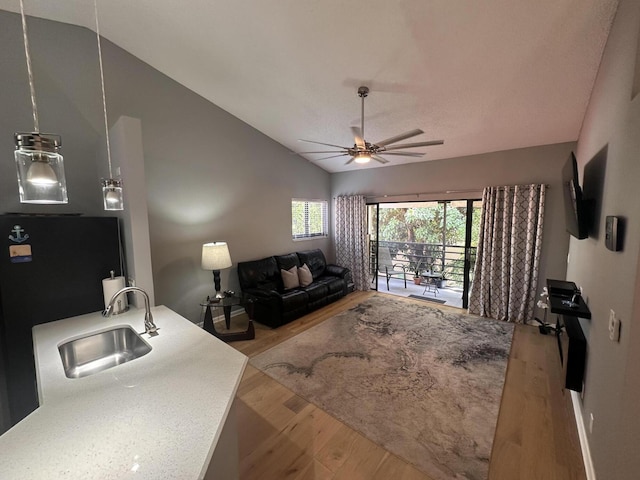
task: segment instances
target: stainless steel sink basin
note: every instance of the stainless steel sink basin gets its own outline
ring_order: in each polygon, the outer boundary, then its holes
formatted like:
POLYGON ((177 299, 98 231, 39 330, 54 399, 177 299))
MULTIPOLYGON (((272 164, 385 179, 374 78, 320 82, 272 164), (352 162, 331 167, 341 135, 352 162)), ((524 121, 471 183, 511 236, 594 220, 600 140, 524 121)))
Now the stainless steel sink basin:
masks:
POLYGON ((130 361, 143 356, 151 351, 151 347, 129 326, 124 326, 97 333, 92 333, 80 338, 63 343, 58 347, 65 373, 68 378, 78 378, 88 376, 130 361))

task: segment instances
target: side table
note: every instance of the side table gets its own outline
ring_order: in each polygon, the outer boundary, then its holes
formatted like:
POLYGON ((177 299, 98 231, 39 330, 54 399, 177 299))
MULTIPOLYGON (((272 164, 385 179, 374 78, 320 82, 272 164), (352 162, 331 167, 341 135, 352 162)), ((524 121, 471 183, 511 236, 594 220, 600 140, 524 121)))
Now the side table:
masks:
POLYGON ((222 307, 224 312, 226 329, 230 330, 231 312, 232 306, 238 306, 242 305, 241 297, 231 296, 218 299, 210 299, 209 297, 200 304, 203 310, 204 315, 203 328, 208 332, 226 342, 230 341, 249 340, 255 338, 255 331, 252 318, 253 316, 253 302, 248 302, 249 322, 247 330, 239 332, 218 332, 215 327, 212 317, 212 308, 217 308, 222 307))
POLYGON ((437 296, 438 290, 438 283, 443 278, 441 273, 433 273, 425 272, 420 275, 424 281, 425 288, 423 292, 423 296, 432 286, 434 290, 434 295, 437 296))

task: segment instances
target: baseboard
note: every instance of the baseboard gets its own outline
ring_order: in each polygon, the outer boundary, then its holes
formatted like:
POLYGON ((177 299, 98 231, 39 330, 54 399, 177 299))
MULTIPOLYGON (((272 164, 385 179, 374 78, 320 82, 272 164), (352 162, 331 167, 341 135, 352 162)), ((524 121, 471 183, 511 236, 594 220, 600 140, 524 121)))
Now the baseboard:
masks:
POLYGON ((571 391, 571 396, 579 438, 587 480, 596 480, 595 470, 594 468, 587 436, 582 409, 580 394, 574 391, 571 391))

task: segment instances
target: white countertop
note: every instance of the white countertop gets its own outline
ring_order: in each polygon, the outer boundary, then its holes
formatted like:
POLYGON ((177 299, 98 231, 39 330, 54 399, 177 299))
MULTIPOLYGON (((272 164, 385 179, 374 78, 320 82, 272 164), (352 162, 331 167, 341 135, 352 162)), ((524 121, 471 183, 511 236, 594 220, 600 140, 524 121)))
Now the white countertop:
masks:
POLYGON ((40 402, 39 408, 0 437, 0 479, 80 478, 85 479, 199 479, 204 477, 233 401, 248 358, 166 307, 161 306, 151 309, 160 335, 141 337, 153 348, 147 355, 87 377, 69 379, 65 375, 57 346, 71 338, 121 325, 130 325, 138 332, 144 332, 144 309, 132 310, 120 315, 103 318, 98 312, 40 325, 34 328, 34 345, 40 402))

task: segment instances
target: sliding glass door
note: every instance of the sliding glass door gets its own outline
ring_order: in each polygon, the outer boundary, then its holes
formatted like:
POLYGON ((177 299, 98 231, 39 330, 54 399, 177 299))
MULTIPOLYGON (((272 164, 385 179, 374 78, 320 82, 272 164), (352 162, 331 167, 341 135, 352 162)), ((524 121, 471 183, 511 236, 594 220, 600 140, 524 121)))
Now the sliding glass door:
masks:
POLYGON ((371 288, 378 291, 378 277, 377 273, 378 269, 378 226, 379 204, 370 204, 367 206, 368 222, 368 241, 369 263, 369 269, 371 276, 371 288))
MULTIPOLYGON (((408 283, 413 281, 414 274, 418 276, 418 282, 423 281, 419 277, 437 277, 439 290, 442 294, 439 298, 449 298, 448 304, 464 308, 468 307, 468 295, 473 277, 473 270, 480 226, 481 200, 446 200, 441 201, 390 203, 378 203, 368 205, 370 256, 371 261, 372 289, 378 289, 380 249, 384 250, 385 258, 389 256, 396 268, 405 268, 408 283)), ((391 283, 398 286, 397 293, 405 295, 408 290, 400 288, 400 280, 391 283)))

